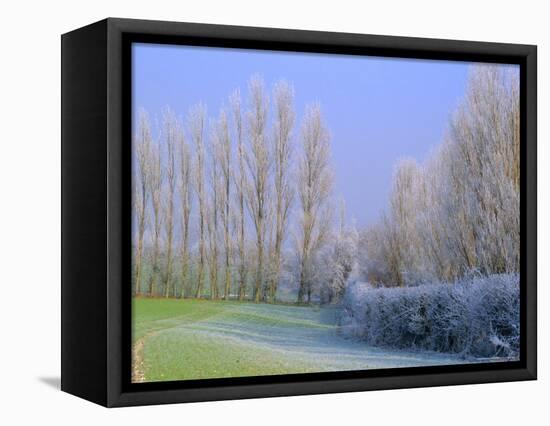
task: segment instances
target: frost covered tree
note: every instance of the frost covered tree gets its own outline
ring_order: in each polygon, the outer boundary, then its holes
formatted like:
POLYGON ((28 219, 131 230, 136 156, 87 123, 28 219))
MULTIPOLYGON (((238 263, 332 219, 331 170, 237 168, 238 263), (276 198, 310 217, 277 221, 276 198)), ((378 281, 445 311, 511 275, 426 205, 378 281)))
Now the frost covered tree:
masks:
POLYGON ((218 120, 216 124, 213 141, 213 146, 215 161, 219 166, 220 180, 219 185, 221 186, 218 199, 219 206, 218 210, 222 222, 224 247, 224 291, 223 296, 225 300, 229 299, 231 287, 231 273, 232 243, 230 226, 232 213, 231 208, 231 204, 232 156, 232 146, 229 131, 229 126, 226 112, 222 109, 218 120))
POLYGON ((151 195, 153 220, 153 231, 152 229, 153 248, 151 264, 151 272, 149 278, 149 295, 156 295, 160 269, 159 266, 160 246, 162 219, 162 192, 164 177, 165 176, 162 165, 162 158, 159 144, 152 145, 151 162, 151 173, 149 181, 149 191, 151 195))
POLYGON ((234 176, 236 190, 237 206, 236 218, 237 232, 238 272, 238 296, 239 300, 243 300, 245 296, 246 290, 247 275, 246 254, 245 248, 246 244, 245 207, 245 195, 247 180, 245 161, 245 147, 243 137, 243 121, 242 112, 240 91, 236 90, 230 97, 230 101, 236 141, 237 159, 238 168, 234 176))
POLYGON ((206 257, 206 226, 205 222, 207 214, 207 197, 204 180, 205 178, 205 157, 204 134, 204 129, 206 117, 206 108, 203 104, 199 104, 190 111, 189 118, 189 126, 191 134, 195 147, 196 156, 194 168, 194 174, 193 178, 195 191, 197 196, 199 209, 198 221, 199 243, 199 253, 197 277, 197 284, 195 293, 195 297, 199 298, 202 293, 204 281, 206 257))
POLYGON ((164 162, 164 168, 166 176, 166 184, 165 191, 162 195, 163 221, 165 233, 165 250, 166 264, 164 274, 164 296, 168 297, 174 294, 172 271, 173 273, 173 256, 174 222, 174 208, 177 179, 176 172, 176 149, 183 137, 182 128, 176 117, 174 112, 168 108, 163 113, 163 141, 166 158, 164 162))
POLYGON ((259 77, 255 76, 249 81, 249 94, 250 108, 247 112, 247 129, 249 146, 244 155, 247 167, 246 198, 246 204, 255 229, 257 258, 253 297, 255 302, 259 302, 263 296, 265 257, 265 246, 268 233, 269 207, 271 193, 270 182, 270 177, 272 170, 272 159, 267 138, 268 101, 263 82, 259 77))
POLYGON ((388 253, 390 259, 389 270, 391 282, 400 287, 417 280, 419 273, 421 274, 424 270, 421 264, 417 231, 417 222, 418 204, 420 200, 420 193, 418 189, 421 174, 420 169, 416 162, 411 159, 406 159, 399 162, 394 173, 393 185, 390 199, 389 216, 384 224, 386 231, 386 237, 390 240, 385 243, 385 249, 392 252, 388 253))
POLYGON ((183 136, 179 140, 179 192, 181 223, 181 280, 181 285, 180 296, 185 297, 189 287, 189 270, 190 256, 189 252, 190 240, 190 219, 192 204, 192 176, 193 178, 192 161, 189 146, 183 136))
POLYGON ((358 234, 354 225, 347 225, 345 218, 345 205, 342 199, 340 209, 340 222, 337 230, 331 237, 326 250, 319 267, 325 269, 323 276, 324 280, 320 293, 320 299, 321 303, 337 303, 341 301, 345 291, 348 280, 355 267, 357 256, 358 234))
POLYGON ((332 187, 333 177, 329 162, 330 150, 330 138, 328 130, 324 124, 319 105, 307 106, 301 131, 301 146, 302 150, 298 162, 298 170, 297 181, 299 206, 298 231, 296 235, 296 253, 299 260, 299 278, 298 303, 310 302, 314 283, 313 281, 314 275, 313 264, 330 231, 331 214, 328 203, 332 187))
POLYGON ((224 263, 224 300, 229 298, 231 279, 230 261, 231 255, 230 222, 230 214, 231 152, 231 143, 226 112, 222 109, 218 118, 212 124, 209 148, 209 195, 207 207, 208 215, 207 227, 208 231, 209 252, 208 256, 209 260, 211 298, 215 299, 219 297, 218 275, 220 251, 220 225, 223 231, 224 263))
POLYGON ((135 210, 137 222, 137 237, 135 258, 134 294, 139 294, 141 290, 143 259, 144 237, 147 220, 147 214, 150 195, 149 181, 151 173, 151 148, 152 140, 149 117, 143 109, 139 114, 138 119, 138 129, 135 137, 136 167, 136 172, 134 176, 134 201, 133 205, 135 210))
POLYGON ((517 70, 499 66, 476 66, 471 72, 465 100, 452 119, 446 150, 449 156, 443 189, 448 195, 443 206, 443 214, 455 211, 447 219, 446 225, 450 228, 448 246, 451 253, 461 259, 461 273, 467 269, 476 269, 485 274, 518 271, 519 267, 519 83, 517 70))
POLYGON ((220 208, 221 183, 220 180, 220 166, 217 160, 215 152, 216 148, 216 130, 213 130, 211 139, 212 143, 209 147, 210 160, 209 165, 209 189, 206 202, 208 241, 208 253, 207 258, 209 266, 210 299, 218 299, 219 295, 218 279, 219 259, 219 230, 220 208))
POLYGON ((422 256, 422 260, 425 271, 425 280, 432 281, 436 280, 449 281, 454 278, 452 258, 450 259, 446 244, 448 228, 443 224, 441 215, 444 199, 441 195, 443 190, 442 185, 443 167, 446 167, 442 160, 445 155, 441 153, 444 148, 439 148, 428 160, 424 167, 419 169, 416 191, 416 233, 418 240, 418 249, 422 256))
POLYGON ((275 117, 272 140, 272 147, 274 167, 274 195, 275 225, 273 246, 272 250, 273 254, 272 260, 273 264, 269 287, 269 300, 273 302, 276 296, 281 267, 283 245, 285 241, 291 205, 294 193, 294 189, 291 183, 291 157, 292 151, 291 138, 295 120, 295 114, 293 105, 294 93, 293 89, 286 81, 280 81, 275 86, 273 93, 273 105, 275 117))
POLYGON ((360 247, 367 255, 361 257, 368 266, 366 274, 371 282, 398 286, 423 283, 435 280, 454 281, 474 271, 483 275, 518 272, 519 267, 519 76, 516 69, 491 65, 480 65, 472 68, 465 97, 452 117, 445 141, 423 167, 409 160, 402 161, 397 166, 388 208, 378 223, 370 227, 361 237, 360 247))

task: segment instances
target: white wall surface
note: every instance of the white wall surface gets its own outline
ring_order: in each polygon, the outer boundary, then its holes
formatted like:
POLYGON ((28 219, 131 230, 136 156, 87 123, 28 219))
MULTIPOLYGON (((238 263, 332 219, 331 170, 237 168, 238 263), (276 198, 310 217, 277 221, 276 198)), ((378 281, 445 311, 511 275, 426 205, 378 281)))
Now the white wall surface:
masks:
POLYGON ((548 366, 550 306, 546 286, 550 279, 549 240, 550 192, 545 190, 550 180, 550 149, 547 143, 549 136, 550 98, 547 81, 550 74, 548 14, 543 1, 472 0, 446 1, 319 1, 278 0, 266 1, 224 0, 172 1, 23 1, 1 2, 0 99, 0 286, 0 424, 123 425, 234 425, 356 424, 369 425, 417 424, 428 425, 495 425, 548 424, 548 396, 550 392, 548 366), (60 360, 60 34, 109 16, 333 31, 537 44, 539 51, 539 381, 531 382, 252 400, 107 410, 59 391, 60 360))

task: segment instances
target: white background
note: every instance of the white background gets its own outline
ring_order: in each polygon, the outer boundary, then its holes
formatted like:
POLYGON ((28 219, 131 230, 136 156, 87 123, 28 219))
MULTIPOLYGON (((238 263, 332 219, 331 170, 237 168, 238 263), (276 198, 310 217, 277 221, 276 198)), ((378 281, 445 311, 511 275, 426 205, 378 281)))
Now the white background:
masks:
POLYGON ((1 2, 0 97, 0 280, 0 423, 7 425, 45 423, 97 425, 119 424, 146 425, 179 424, 223 425, 242 424, 280 425, 307 424, 380 424, 465 425, 547 424, 550 389, 547 364, 549 345, 548 321, 550 309, 546 285, 550 278, 546 243, 549 237, 550 193, 544 190, 550 179, 549 149, 548 145, 550 105, 547 78, 550 74, 548 15, 543 1, 463 0, 453 2, 420 0, 356 2, 340 0, 330 2, 289 0, 253 1, 236 0, 138 1, 63 1, 1 2), (59 391, 60 360, 60 34, 109 16, 304 29, 537 44, 539 48, 539 281, 539 381, 531 382, 252 400, 107 410, 59 391))

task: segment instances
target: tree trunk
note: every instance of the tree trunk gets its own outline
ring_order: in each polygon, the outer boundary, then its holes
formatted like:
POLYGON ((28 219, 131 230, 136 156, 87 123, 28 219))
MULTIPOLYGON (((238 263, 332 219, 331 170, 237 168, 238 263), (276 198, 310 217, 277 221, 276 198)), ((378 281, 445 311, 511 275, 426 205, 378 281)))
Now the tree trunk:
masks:
POLYGON ((153 253, 152 269, 150 277, 149 288, 149 295, 154 297, 157 293, 157 275, 159 270, 158 263, 159 251, 159 247, 158 236, 155 237, 153 253))
POLYGON ((254 295, 254 300, 256 303, 260 302, 261 298, 262 285, 263 279, 263 242, 261 236, 261 232, 258 235, 258 259, 256 275, 256 279, 254 295))
POLYGON ((171 235, 168 242, 167 255, 166 278, 165 296, 166 298, 170 297, 171 292, 173 295, 172 284, 172 263, 173 265, 172 256, 172 240, 171 235))
POLYGON ((199 262, 198 269, 197 286, 195 294, 195 298, 200 298, 202 290, 202 287, 204 279, 204 263, 205 259, 204 232, 204 221, 201 213, 200 222, 200 227, 199 225, 200 230, 199 251, 199 262))
POLYGON ((225 300, 229 300, 230 293, 231 275, 229 257, 229 252, 227 248, 226 250, 226 254, 225 259, 226 257, 225 268, 225 285, 224 298, 225 300))
POLYGON ((306 275, 306 264, 305 259, 302 259, 301 265, 300 276, 300 282, 297 302, 300 304, 304 303, 304 298, 306 294, 307 286, 306 275))
POLYGON ((189 258, 188 251, 188 223, 184 227, 183 243, 182 256, 182 267, 181 282, 181 286, 180 297, 184 298, 187 296, 188 276, 188 262, 189 264, 188 256, 189 258))
POLYGON ((142 267, 143 245, 143 239, 145 224, 145 213, 143 212, 140 218, 138 229, 139 234, 138 237, 138 241, 136 257, 136 267, 135 280, 134 295, 139 295, 141 292, 141 283, 142 267))

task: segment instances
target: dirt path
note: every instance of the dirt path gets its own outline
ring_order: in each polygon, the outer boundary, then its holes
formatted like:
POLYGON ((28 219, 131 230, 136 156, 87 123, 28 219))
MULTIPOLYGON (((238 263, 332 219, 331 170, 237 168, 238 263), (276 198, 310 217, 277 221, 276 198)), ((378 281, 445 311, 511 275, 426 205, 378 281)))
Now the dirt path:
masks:
POLYGON ((146 382, 145 371, 144 358, 143 354, 145 341, 150 335, 146 335, 136 341, 133 346, 132 351, 132 383, 146 382))

